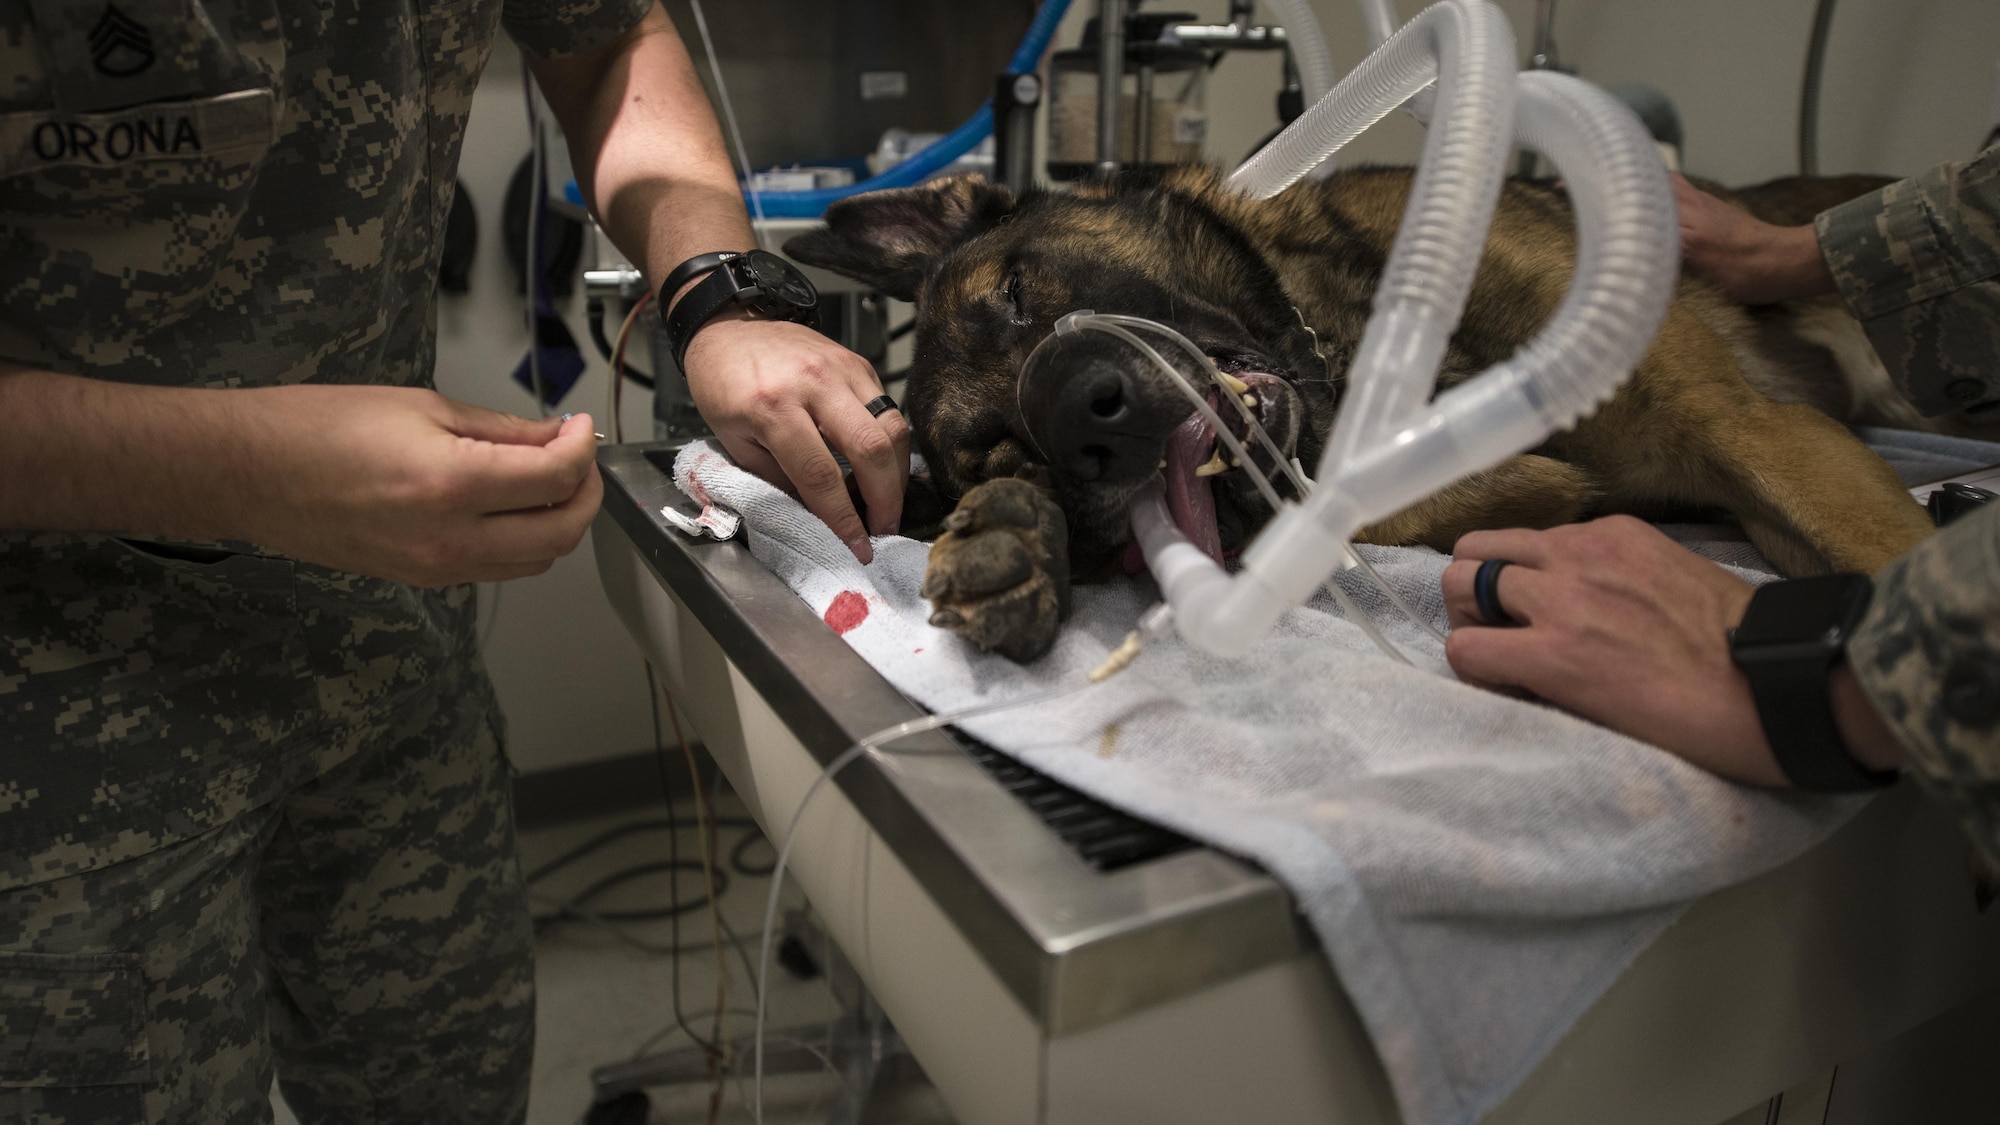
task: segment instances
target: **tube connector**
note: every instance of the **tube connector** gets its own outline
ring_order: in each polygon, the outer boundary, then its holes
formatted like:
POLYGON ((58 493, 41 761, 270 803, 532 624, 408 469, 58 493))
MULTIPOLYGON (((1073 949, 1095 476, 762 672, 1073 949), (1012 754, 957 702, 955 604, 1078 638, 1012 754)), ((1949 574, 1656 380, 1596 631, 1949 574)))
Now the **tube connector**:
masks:
POLYGON ((1172 611, 1172 620, 1182 637, 1198 649, 1226 659, 1241 656, 1291 607, 1302 603, 1348 559, 1346 537, 1353 529, 1357 506, 1341 493, 1317 492, 1307 506, 1287 505, 1263 532, 1245 558, 1244 568, 1233 578, 1173 526, 1161 489, 1154 487, 1135 497, 1132 509, 1133 526, 1148 565, 1172 611))

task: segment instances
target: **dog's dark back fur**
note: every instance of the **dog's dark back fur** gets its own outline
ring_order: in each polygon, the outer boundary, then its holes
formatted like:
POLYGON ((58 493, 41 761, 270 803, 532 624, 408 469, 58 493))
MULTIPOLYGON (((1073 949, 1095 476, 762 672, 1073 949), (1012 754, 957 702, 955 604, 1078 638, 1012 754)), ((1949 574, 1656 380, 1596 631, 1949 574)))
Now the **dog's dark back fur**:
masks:
MULTIPOLYGON (((1020 198, 978 179, 961 178, 850 199, 830 209, 827 229, 795 238, 786 248, 797 259, 855 277, 918 306, 915 354, 905 398, 907 417, 940 488, 953 495, 1042 463, 1014 397, 1022 363, 1059 316, 1080 308, 1137 315, 1174 325, 1227 368, 1273 372, 1288 382, 1307 416, 1294 445, 1303 464, 1314 465, 1407 199, 1408 169, 1351 169, 1256 203, 1227 192, 1214 169, 1183 166, 1152 174, 1127 174, 1065 194, 1031 191, 1020 198)), ((1766 497, 1754 481, 1772 473, 1728 423, 1770 405, 1750 390, 1784 382, 1747 312, 1699 281, 1684 279, 1659 340, 1613 405, 1507 471, 1496 471, 1409 516, 1370 530, 1375 541, 1427 543, 1444 548, 1469 527, 1559 522, 1598 511, 1713 505, 1736 513, 1773 558, 1795 572, 1868 561, 1922 533, 1893 507, 1894 479, 1879 462, 1857 468, 1883 496, 1866 532, 1843 532, 1833 511, 1802 513, 1798 501, 1766 497), (1843 535, 1874 540, 1866 547, 1839 543, 1843 535)), ((1550 186, 1514 181, 1506 186, 1465 315, 1450 344, 1440 382, 1447 386, 1507 357, 1534 335, 1561 302, 1573 265, 1572 218, 1564 195, 1550 186)), ((1062 479, 1050 483, 1069 520, 1073 553, 1082 564, 1123 544, 1129 487, 1062 479)), ((1873 185, 1855 180, 1765 185, 1739 194, 1744 204, 1775 218, 1794 218, 1873 185)), ((1813 440, 1866 450, 1840 434, 1813 440)), ((1783 424, 1819 433, 1825 419, 1783 424)), ((1815 448, 1802 437, 1779 457, 1815 448)), ((1248 532, 1262 513, 1246 512, 1248 532)))

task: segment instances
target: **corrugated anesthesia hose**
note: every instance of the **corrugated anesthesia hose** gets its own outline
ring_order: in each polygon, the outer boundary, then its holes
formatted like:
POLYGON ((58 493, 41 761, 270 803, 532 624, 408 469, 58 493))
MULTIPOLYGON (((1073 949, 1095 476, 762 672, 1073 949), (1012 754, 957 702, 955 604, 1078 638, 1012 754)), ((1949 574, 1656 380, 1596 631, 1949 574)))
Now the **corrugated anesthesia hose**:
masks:
MULTIPOLYGON (((1677 228, 1670 187, 1650 137, 1625 106, 1585 82, 1547 71, 1507 77, 1507 90, 1519 90, 1519 142, 1546 155, 1567 181, 1577 219, 1578 251, 1570 289, 1549 324, 1514 356, 1425 405, 1481 249, 1507 155, 1507 136, 1440 143, 1440 133, 1456 139, 1467 83, 1454 83, 1448 69, 1440 86, 1431 140, 1360 352, 1350 368, 1348 394, 1310 499, 1284 508, 1245 554, 1243 569, 1233 578, 1206 559, 1175 558, 1170 601, 1179 631, 1192 643, 1219 656, 1241 655, 1285 609, 1308 598, 1345 556, 1352 533, 1463 477, 1531 448, 1601 405, 1630 374, 1665 314, 1677 272, 1677 228), (1480 185, 1484 196, 1467 204, 1469 186, 1480 185)), ((1403 46, 1424 37, 1438 57, 1449 42, 1499 16, 1496 8, 1472 0, 1450 0, 1425 11, 1342 84, 1316 127, 1341 143, 1352 122, 1385 112, 1417 77, 1403 46)), ((1492 66, 1490 54, 1460 51, 1453 63, 1472 71, 1492 66)), ((1149 567, 1178 533, 1167 527, 1147 549, 1149 567)), ((1299 159, 1315 161, 1326 154, 1313 145, 1299 159)))

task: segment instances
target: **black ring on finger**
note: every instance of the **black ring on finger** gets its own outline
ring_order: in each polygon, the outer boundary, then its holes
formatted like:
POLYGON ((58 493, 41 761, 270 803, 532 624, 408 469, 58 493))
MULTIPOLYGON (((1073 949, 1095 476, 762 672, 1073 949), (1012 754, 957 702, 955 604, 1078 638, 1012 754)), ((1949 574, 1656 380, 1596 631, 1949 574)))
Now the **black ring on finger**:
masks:
POLYGON ((884 394, 866 402, 865 407, 872 416, 878 417, 884 413, 893 410, 900 411, 900 407, 891 396, 884 394))
POLYGON ((1473 588, 1475 603, 1479 614, 1488 624, 1499 627, 1515 627, 1522 624, 1506 611, 1500 600, 1497 584, 1500 571, 1513 563, 1509 559, 1490 559, 1481 563, 1475 574, 1473 588))

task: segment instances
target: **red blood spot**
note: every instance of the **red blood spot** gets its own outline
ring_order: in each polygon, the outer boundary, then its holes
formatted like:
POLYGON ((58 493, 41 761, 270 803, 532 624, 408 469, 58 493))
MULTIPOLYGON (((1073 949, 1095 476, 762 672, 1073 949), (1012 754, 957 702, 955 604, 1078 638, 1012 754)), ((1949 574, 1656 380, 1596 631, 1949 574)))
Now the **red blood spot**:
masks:
POLYGON ((866 620, 869 610, 865 597, 856 591, 844 590, 835 597, 823 615, 826 624, 838 634, 843 635, 866 620))
POLYGON ((713 504, 713 499, 697 475, 708 463, 717 459, 714 455, 705 453, 698 456, 689 473, 689 486, 692 494, 691 498, 703 505, 704 509, 713 504))
POLYGON ((918 648, 913 648, 913 654, 919 654, 924 650, 920 647, 916 647, 918 648))

